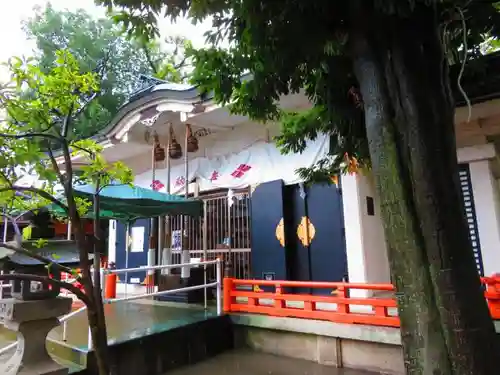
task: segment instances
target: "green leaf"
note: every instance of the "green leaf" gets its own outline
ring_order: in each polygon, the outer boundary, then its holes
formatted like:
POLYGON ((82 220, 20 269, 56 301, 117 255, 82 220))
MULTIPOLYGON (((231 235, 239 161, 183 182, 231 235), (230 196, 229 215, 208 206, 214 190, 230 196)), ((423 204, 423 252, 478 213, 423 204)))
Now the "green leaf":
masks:
POLYGON ((31 225, 27 226, 28 227, 23 228, 22 232, 22 236, 23 240, 29 240, 31 237, 32 233, 32 229, 31 225))
MULTIPOLYGON (((45 247, 48 243, 48 241, 49 240, 40 238, 34 242, 35 247, 40 249, 41 248, 45 247)), ((54 259, 56 259, 55 257, 54 259)))

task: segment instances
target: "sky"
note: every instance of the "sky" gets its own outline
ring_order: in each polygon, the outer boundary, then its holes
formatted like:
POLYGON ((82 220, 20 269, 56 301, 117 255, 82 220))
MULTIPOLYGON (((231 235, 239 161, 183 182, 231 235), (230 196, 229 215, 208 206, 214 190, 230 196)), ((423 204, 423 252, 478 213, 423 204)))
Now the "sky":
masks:
MULTIPOLYGON (((27 19, 33 15, 33 7, 38 6, 44 7, 49 1, 55 9, 62 9, 75 10, 79 8, 84 9, 91 14, 97 16, 105 16, 104 9, 96 6, 93 0, 17 0, 10 1, 4 0, 0 2, 0 35, 2 35, 2 41, 0 51, 0 62, 5 62, 12 56, 18 56, 22 55, 29 56, 33 48, 33 44, 28 41, 22 29, 22 21, 27 19)), ((204 43, 203 33, 210 27, 208 21, 201 25, 193 26, 190 21, 184 19, 172 24, 166 20, 161 22, 160 29, 163 35, 180 35, 185 36, 192 41, 195 47, 201 47, 204 43)), ((5 80, 6 76, 5 68, 0 67, 0 81, 5 80)))

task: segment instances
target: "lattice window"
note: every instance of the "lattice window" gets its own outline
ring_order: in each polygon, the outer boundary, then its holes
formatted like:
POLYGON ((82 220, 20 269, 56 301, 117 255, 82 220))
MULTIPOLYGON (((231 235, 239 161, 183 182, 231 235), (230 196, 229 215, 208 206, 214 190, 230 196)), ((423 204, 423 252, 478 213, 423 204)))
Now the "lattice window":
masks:
POLYGON ((469 165, 467 164, 463 164, 459 166, 459 173, 460 185, 464 201, 465 213, 467 222, 475 260, 478 271, 482 277, 484 275, 484 271, 478 229, 474 200, 469 165))
MULTIPOLYGON (((207 250, 227 249, 229 240, 232 249, 251 249, 250 238, 250 197, 248 191, 238 192, 234 193, 233 203, 228 212, 228 201, 227 192, 199 198, 206 201, 207 237, 207 250)), ((182 216, 170 217, 173 244, 176 249, 176 242, 180 242, 180 231, 183 226, 183 222, 186 223, 187 247, 190 250, 199 250, 203 249, 203 240, 202 236, 203 224, 202 219, 188 217, 186 221, 182 216)))

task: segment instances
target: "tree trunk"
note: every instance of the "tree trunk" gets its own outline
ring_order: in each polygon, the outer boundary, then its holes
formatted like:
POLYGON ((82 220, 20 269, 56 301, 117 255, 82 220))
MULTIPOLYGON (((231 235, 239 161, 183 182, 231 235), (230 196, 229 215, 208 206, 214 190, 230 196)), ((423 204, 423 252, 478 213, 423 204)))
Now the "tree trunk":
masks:
POLYGON ((85 292, 91 300, 91 304, 87 306, 87 314, 91 335, 93 348, 95 355, 97 368, 99 375, 110 375, 109 354, 107 336, 107 332, 104 314, 104 310, 100 290, 100 284, 97 289, 93 284, 90 269, 90 262, 88 261, 89 249, 90 246, 85 237, 82 223, 78 217, 74 215, 73 222, 75 223, 76 237, 80 255, 80 263, 82 271, 82 282, 85 292))
POLYGON ((396 129, 392 116, 391 106, 382 70, 375 51, 371 48, 371 44, 363 34, 353 34, 351 40, 352 51, 355 57, 354 69, 361 85, 365 110, 367 134, 377 190, 380 200, 391 271, 397 292, 398 309, 401 322, 401 333, 407 374, 443 374, 452 374, 447 351, 439 320, 439 313, 436 307, 426 256, 422 252, 423 241, 418 229, 418 223, 411 200, 411 185, 407 171, 401 161, 402 155, 396 147, 397 139, 396 129))
MULTIPOLYGON (((92 321, 94 325, 92 327, 92 338, 94 345, 94 351, 96 356, 96 360, 99 372, 99 375, 109 375, 110 370, 109 361, 109 354, 107 334, 107 329, 102 294, 102 284, 100 268, 101 268, 101 240, 100 215, 100 195, 99 197, 100 188, 99 181, 96 184, 96 191, 93 197, 93 209, 94 213, 93 228, 93 250, 94 256, 93 263, 94 267, 93 272, 93 291, 94 311, 92 311, 92 321)), ((91 322, 90 317, 91 314, 89 310, 89 323, 91 322)))
POLYGON ((459 188, 454 125, 454 107, 450 92, 447 68, 438 31, 437 15, 432 7, 417 5, 408 17, 381 14, 363 2, 363 7, 355 7, 356 30, 350 34, 354 64, 365 105, 365 117, 371 157, 380 196, 392 270, 398 291, 404 296, 398 299, 406 357, 422 363, 413 368, 407 361, 407 371, 411 374, 449 374, 443 351, 443 336, 453 373, 461 375, 495 374, 496 337, 492 321, 481 289, 464 214, 462 197, 459 188), (439 331, 438 343, 432 342, 440 352, 438 358, 444 367, 429 366, 436 358, 414 356, 419 346, 427 356, 431 353, 423 348, 436 338, 428 335, 431 328, 439 331), (423 341, 404 338, 408 330, 414 330, 423 341), (431 320, 437 317, 441 327, 436 328, 431 320), (421 286, 420 292, 428 297, 417 296, 417 285, 421 286), (414 316, 406 311, 414 309, 414 316), (421 279, 415 280, 416 273, 421 279))
POLYGON ((103 313, 100 313, 93 298, 94 307, 88 306, 88 313, 87 313, 92 340, 94 353, 95 353, 96 363, 99 375, 109 375, 110 373, 108 344, 105 321, 103 319, 103 313))

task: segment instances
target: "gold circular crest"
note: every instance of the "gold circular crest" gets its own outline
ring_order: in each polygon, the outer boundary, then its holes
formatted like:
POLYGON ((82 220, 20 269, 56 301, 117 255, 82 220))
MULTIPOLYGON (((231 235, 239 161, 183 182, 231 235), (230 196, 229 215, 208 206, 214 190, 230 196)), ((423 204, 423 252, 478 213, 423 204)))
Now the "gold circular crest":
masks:
POLYGON ((277 239, 282 247, 286 246, 285 245, 284 225, 284 221, 282 217, 276 227, 275 234, 277 239))
POLYGON ((315 236, 315 228, 311 221, 310 221, 308 217, 304 216, 305 217, 302 217, 301 221, 297 228, 297 235, 302 244, 306 247, 310 245, 315 236))

